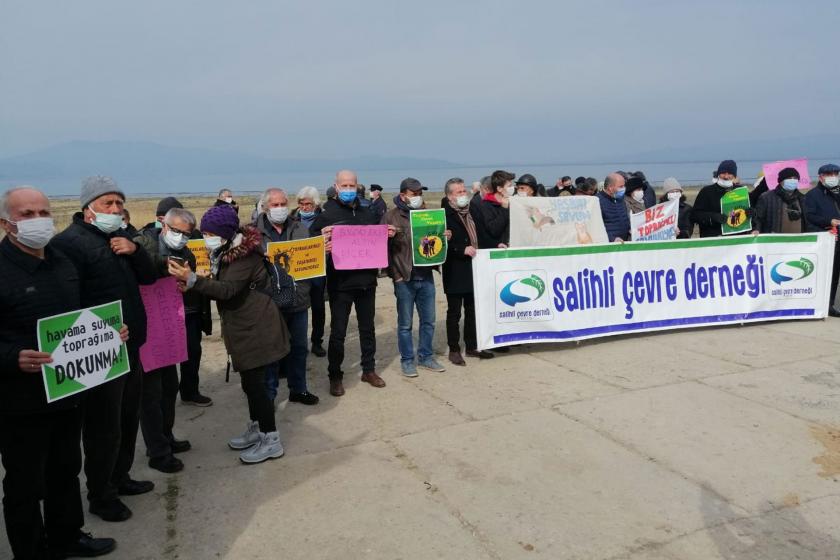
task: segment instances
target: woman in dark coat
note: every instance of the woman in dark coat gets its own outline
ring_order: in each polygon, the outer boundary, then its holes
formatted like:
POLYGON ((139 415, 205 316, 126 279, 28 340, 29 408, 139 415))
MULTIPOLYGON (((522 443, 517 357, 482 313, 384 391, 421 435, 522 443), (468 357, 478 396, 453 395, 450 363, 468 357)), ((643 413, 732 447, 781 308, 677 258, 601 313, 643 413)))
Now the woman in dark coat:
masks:
POLYGON ((288 331, 276 305, 262 290, 270 290, 270 277, 265 267, 260 234, 252 225, 241 227, 235 209, 227 205, 211 207, 201 220, 201 229, 210 252, 212 277, 200 277, 188 269, 170 261, 170 273, 183 283, 183 290, 193 289, 210 298, 216 300, 221 320, 223 339, 234 369, 240 372, 242 388, 247 397, 250 419, 245 433, 230 440, 229 447, 242 451, 240 458, 244 463, 257 463, 282 456, 284 452, 276 427, 273 406, 265 390, 264 372, 267 365, 280 360, 289 352, 290 345, 288 331))

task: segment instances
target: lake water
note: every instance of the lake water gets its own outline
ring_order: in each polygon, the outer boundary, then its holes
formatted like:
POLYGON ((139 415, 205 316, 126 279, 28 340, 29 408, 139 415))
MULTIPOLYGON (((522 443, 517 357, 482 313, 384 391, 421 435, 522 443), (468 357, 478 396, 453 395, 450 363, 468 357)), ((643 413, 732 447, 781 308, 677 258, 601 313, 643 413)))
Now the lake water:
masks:
MULTIPOLYGON (((459 177, 469 183, 479 180, 496 169, 504 169, 517 174, 531 173, 540 182, 550 188, 560 176, 592 176, 601 181, 610 172, 619 169, 630 171, 643 170, 652 184, 659 186, 665 178, 674 176, 685 186, 709 184, 719 161, 710 162, 677 162, 643 163, 525 165, 510 164, 434 169, 358 170, 359 182, 368 186, 373 183, 382 185, 386 191, 396 192, 401 180, 407 177, 415 177, 433 190, 441 191, 448 178, 459 177)), ((268 186, 281 186, 293 193, 302 186, 311 185, 323 189, 333 183, 334 172, 284 172, 275 173, 158 177, 152 178, 114 177, 123 189, 135 196, 143 194, 215 194, 222 187, 230 188, 236 193, 259 192, 268 186)), ((21 184, 34 184, 52 196, 77 196, 81 178, 52 178, 40 180, 0 180, 0 188, 21 184)), ((764 161, 739 161, 739 174, 744 183, 752 183, 759 172, 764 161)), ((817 168, 829 161, 813 160, 808 163, 812 180, 816 180, 817 168)))

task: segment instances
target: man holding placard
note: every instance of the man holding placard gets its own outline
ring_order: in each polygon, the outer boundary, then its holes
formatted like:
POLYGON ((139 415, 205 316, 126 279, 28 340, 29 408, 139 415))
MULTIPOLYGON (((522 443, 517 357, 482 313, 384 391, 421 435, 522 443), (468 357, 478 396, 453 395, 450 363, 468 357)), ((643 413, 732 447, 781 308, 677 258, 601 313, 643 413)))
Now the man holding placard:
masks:
POLYGON ((135 243, 121 227, 125 196, 113 178, 95 175, 83 181, 80 195, 81 211, 74 214, 71 224, 51 242, 74 262, 80 278, 82 307, 92 307, 116 301, 121 301, 124 322, 134 334, 128 344, 131 373, 87 391, 85 402, 85 414, 83 430, 89 511, 108 521, 124 521, 131 517, 132 512, 117 496, 144 494, 154 489, 153 482, 132 480, 129 475, 133 461, 139 422, 142 385, 142 369, 139 358, 139 350, 146 338, 146 316, 138 284, 153 284, 156 279, 153 265, 146 251, 135 243))
MULTIPOLYGON (((403 376, 417 377, 417 366, 430 371, 442 372, 446 369, 435 360, 432 346, 435 322, 435 287, 433 273, 436 263, 444 261, 446 255, 445 214, 441 216, 442 226, 439 231, 425 229, 415 235, 413 214, 426 212, 422 194, 427 188, 414 178, 406 178, 401 182, 399 194, 394 199, 395 206, 384 215, 381 222, 395 228, 395 235, 389 240, 388 261, 388 273, 393 282, 397 305, 398 345, 401 356, 401 365, 403 376), (419 335, 416 366, 412 337, 413 311, 416 305, 419 318, 419 335)), ((444 210, 437 210, 441 215, 444 210)))
MULTIPOLYGON (((0 243, 0 413, 0 453, 5 471, 3 505, 7 536, 15 558, 37 558, 102 555, 112 551, 116 545, 114 539, 93 537, 81 532, 84 520, 78 475, 81 469, 80 439, 82 419, 79 396, 73 395, 48 403, 41 366, 52 363, 51 354, 39 351, 36 334, 38 319, 77 310, 81 307, 79 275, 71 260, 48 244, 55 231, 48 198, 34 188, 22 187, 7 191, 0 199, 0 223, 6 235, 0 243), (45 516, 40 512, 43 499, 45 516)), ((120 332, 121 342, 127 339, 127 328, 120 332)))
POLYGON ((751 219, 753 210, 750 206, 748 189, 743 187, 736 189, 735 184, 737 177, 737 164, 732 160, 724 160, 719 165, 715 183, 703 187, 699 192, 695 200, 692 212, 692 221, 698 224, 700 237, 714 237, 725 235, 750 232, 751 228, 751 219))
MULTIPOLYGON (((279 378, 282 371, 286 378, 289 391, 289 401, 313 406, 319 402, 319 398, 308 390, 306 378, 306 367, 308 351, 308 311, 310 304, 310 281, 296 279, 296 299, 292 308, 282 312, 282 316, 286 323, 290 338, 290 351, 283 359, 267 366, 265 379, 268 396, 274 402, 278 392, 279 378)), ((284 242, 310 238, 308 228, 297 218, 289 217, 288 197, 285 191, 279 188, 269 188, 261 195, 259 207, 263 210, 257 217, 255 225, 260 234, 264 253, 268 259, 276 265, 289 271, 289 254, 281 249, 284 242)))
MULTIPOLYGON (((362 268, 338 268, 331 254, 327 264, 327 277, 331 314, 331 329, 328 350, 328 369, 331 395, 338 397, 344 395, 342 363, 344 359, 344 343, 351 309, 355 306, 361 352, 362 381, 378 388, 385 387, 385 381, 376 373, 375 366, 376 345, 374 319, 378 267, 362 268)), ((322 212, 314 221, 310 231, 315 236, 324 234, 328 253, 331 249, 333 228, 337 226, 371 226, 378 223, 377 215, 369 208, 362 208, 357 197, 357 175, 348 169, 337 173, 335 182, 336 198, 329 199, 324 205, 322 212)), ((388 228, 387 236, 394 236, 395 230, 392 226, 388 228)))

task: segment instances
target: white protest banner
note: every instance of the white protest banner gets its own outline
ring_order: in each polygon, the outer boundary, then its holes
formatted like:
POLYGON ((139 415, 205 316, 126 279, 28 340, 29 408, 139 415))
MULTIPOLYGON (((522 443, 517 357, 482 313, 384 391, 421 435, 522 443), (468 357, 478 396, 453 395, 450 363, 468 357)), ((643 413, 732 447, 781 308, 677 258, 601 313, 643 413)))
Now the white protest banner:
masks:
POLYGON ((478 347, 483 349, 525 342, 544 342, 574 340, 636 332, 781 319, 819 319, 827 314, 835 240, 830 233, 747 236, 569 247, 480 250, 472 262, 477 325, 478 347))
POLYGON ((38 350, 51 354, 53 362, 42 366, 42 373, 48 402, 52 402, 103 384, 128 372, 130 368, 126 347, 120 338, 119 330, 122 326, 121 300, 110 303, 40 319, 37 324, 38 350))
POLYGON ((639 213, 631 214, 630 218, 631 224, 631 235, 632 241, 654 241, 675 239, 677 234, 677 224, 679 209, 679 198, 658 204, 639 213))
POLYGON ((575 245, 609 242, 601 214, 599 199, 593 196, 567 196, 554 198, 514 196, 510 198, 510 247, 535 247, 575 245))

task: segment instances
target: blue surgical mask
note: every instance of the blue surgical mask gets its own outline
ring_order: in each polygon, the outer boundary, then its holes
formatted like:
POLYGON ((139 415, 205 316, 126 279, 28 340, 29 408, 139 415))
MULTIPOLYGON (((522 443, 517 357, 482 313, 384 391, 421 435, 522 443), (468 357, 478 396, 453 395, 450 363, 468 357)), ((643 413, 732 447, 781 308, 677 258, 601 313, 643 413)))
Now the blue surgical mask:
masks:
POLYGON ((625 195, 626 189, 625 187, 621 187, 614 195, 614 198, 618 200, 619 200, 623 199, 625 195))
POLYGON ((88 207, 95 214, 95 218, 92 224, 106 234, 110 234, 121 228, 123 222, 123 218, 121 214, 111 214, 95 212, 92 208, 88 207))
POLYGON ((356 190, 348 190, 346 191, 339 191, 338 196, 341 202, 348 204, 352 203, 356 199, 357 195, 356 190))
POLYGON ((309 212, 304 211, 300 211, 299 214, 300 218, 306 220, 313 218, 315 215, 315 211, 307 211, 309 212))
POLYGON ((794 178, 786 179, 782 182, 782 186, 784 190, 789 191, 793 191, 797 189, 799 185, 799 180, 794 178))

